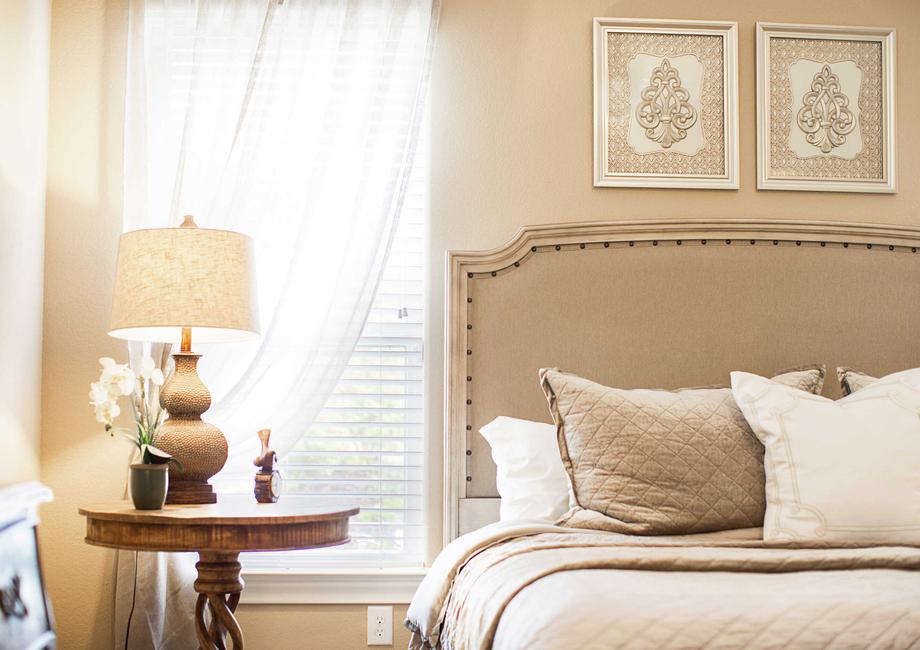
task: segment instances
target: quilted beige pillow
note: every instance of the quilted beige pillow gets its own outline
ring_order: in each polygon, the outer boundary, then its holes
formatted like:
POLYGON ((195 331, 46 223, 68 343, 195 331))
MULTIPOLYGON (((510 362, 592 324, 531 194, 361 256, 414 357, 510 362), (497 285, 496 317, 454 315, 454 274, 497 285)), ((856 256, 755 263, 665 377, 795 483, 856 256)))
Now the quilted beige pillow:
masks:
MULTIPOLYGON (((556 425, 562 460, 571 481, 573 508, 558 522, 567 526, 633 534, 683 534, 762 526, 765 507, 763 449, 734 400, 730 388, 706 388, 675 391, 611 388, 556 369, 541 369, 541 383, 556 425)), ((815 366, 789 371, 774 377, 776 382, 820 394, 825 368, 815 366)))
POLYGON ((837 378, 844 396, 849 395, 875 382, 878 378, 848 367, 837 367, 837 378))

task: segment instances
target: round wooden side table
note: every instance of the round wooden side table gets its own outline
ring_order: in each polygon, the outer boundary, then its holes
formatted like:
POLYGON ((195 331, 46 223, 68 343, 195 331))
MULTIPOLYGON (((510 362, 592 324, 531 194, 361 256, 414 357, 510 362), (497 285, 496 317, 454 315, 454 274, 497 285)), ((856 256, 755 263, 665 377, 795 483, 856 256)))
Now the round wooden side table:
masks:
POLYGON ((349 517, 356 515, 360 508, 322 507, 311 499, 288 496, 273 504, 257 504, 251 496, 223 495, 216 504, 190 506, 169 504, 159 511, 137 511, 129 501, 100 503, 82 507, 78 510, 87 520, 86 543, 93 545, 134 551, 197 552, 199 557, 196 567, 198 575, 194 588, 198 595, 195 614, 197 641, 203 650, 224 650, 227 633, 232 640, 234 650, 242 650, 244 641, 241 628, 234 615, 244 584, 240 576, 239 552, 297 550, 339 545, 347 542, 349 517), (210 611, 211 624, 207 625, 204 616, 206 606, 210 611))

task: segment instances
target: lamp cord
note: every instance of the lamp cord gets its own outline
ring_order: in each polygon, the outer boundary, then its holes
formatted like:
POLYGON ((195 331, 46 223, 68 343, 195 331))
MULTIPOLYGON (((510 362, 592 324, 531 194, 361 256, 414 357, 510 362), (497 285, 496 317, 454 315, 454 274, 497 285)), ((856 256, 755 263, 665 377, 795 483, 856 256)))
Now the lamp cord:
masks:
POLYGON ((135 551, 135 562, 133 583, 132 598, 131 605, 126 626, 124 649, 128 650, 128 646, 132 619, 135 608, 137 588, 138 560, 138 551, 135 551))

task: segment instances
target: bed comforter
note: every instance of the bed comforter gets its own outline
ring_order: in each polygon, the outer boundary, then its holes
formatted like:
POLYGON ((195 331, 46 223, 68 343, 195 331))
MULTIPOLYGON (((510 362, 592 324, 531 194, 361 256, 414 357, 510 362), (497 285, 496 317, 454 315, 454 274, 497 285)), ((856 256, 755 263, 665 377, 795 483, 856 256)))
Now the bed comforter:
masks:
POLYGON ((500 522, 459 538, 444 549, 421 584, 409 608, 406 624, 413 633, 410 650, 477 650, 615 648, 920 648, 920 547, 847 545, 813 547, 767 546, 759 538, 759 529, 690 536, 644 537, 570 529, 537 522, 500 522))

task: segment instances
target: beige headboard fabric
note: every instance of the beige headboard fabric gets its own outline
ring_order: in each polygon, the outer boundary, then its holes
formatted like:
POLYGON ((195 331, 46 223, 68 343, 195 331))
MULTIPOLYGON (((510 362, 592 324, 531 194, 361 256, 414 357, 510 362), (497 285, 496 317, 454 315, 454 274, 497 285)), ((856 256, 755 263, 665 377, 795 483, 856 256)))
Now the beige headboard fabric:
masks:
MULTIPOLYGON (((494 463, 478 429, 499 415, 551 422, 538 379, 538 368, 556 366, 610 386, 670 388, 725 383, 732 369, 768 374, 787 367, 809 363, 827 363, 831 378, 836 365, 854 366, 877 376, 920 364, 920 229, 818 222, 754 221, 718 221, 573 224, 524 228, 510 244, 494 251, 449 254, 446 456, 448 506, 445 522, 446 539, 485 522, 497 512, 494 463)), ((839 396, 835 381, 827 381, 825 395, 839 396)))

